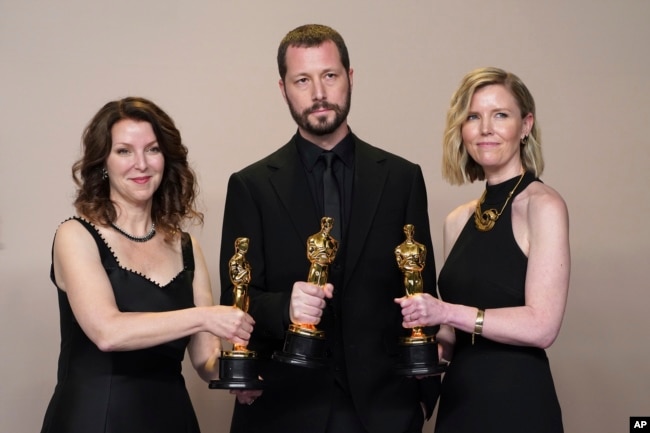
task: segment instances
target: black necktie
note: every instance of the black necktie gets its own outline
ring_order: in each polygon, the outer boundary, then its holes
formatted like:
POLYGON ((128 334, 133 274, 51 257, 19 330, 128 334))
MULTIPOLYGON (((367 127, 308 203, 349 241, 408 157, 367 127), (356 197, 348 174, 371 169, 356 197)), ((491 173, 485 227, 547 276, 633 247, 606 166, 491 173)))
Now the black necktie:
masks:
POLYGON ((323 152, 323 156, 325 163, 325 169, 323 173, 324 212, 325 216, 334 218, 334 223, 331 232, 332 237, 340 242, 341 240, 341 228, 342 224, 341 215, 341 203, 338 183, 334 175, 333 164, 336 154, 332 152, 323 152))

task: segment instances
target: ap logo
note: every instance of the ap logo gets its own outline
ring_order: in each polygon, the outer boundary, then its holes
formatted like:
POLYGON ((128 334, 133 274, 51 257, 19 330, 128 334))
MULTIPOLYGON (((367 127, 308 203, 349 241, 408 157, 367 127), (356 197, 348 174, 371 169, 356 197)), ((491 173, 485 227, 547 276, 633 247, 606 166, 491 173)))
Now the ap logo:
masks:
POLYGON ((650 417, 630 417, 630 432, 650 432, 650 417))

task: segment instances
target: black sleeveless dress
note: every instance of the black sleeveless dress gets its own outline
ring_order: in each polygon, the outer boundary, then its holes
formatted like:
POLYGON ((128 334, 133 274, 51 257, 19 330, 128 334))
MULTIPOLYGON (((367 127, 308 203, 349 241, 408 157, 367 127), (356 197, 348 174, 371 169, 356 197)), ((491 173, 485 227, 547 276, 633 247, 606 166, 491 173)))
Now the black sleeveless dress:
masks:
MULTIPOLYGON (((66 294, 58 289, 60 320, 61 344, 56 388, 45 415, 41 433, 199 433, 199 426, 181 372, 181 365, 189 337, 146 349, 120 352, 102 352, 84 333, 75 319, 66 294)), ((168 285, 160 286, 142 275, 120 267, 117 259, 97 230, 89 223, 79 218, 74 218, 86 227, 95 239, 103 265, 111 282, 119 310, 125 312, 159 312, 194 307, 192 282, 194 273, 194 262, 191 238, 187 233, 182 233, 182 251, 184 268, 168 285)), ((55 282, 53 265, 50 278, 55 282)))
MULTIPOLYGON (((471 344, 471 334, 456 330, 456 343, 452 361, 443 380, 435 433, 509 433, 533 432, 554 433, 563 431, 561 412, 545 350, 497 343, 479 336, 471 344)), ((527 258, 516 243, 512 229, 511 206, 513 198, 537 178, 527 172, 492 230, 483 233, 475 229, 473 214, 454 245, 440 273, 439 286, 441 297, 447 302, 472 306, 485 309, 525 305, 525 285, 527 258)), ((490 208, 501 209, 508 194, 519 180, 518 176, 501 184, 488 186, 483 210, 490 208)))

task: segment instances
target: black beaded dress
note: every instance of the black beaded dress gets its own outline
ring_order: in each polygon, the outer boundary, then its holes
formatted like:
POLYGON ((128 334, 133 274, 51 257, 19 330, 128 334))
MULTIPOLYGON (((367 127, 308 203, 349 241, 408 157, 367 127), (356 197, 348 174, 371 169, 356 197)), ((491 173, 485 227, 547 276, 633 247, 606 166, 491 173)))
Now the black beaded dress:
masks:
MULTIPOLYGON (((557 433, 563 431, 561 411, 555 390, 547 356, 543 349, 497 343, 479 336, 471 344, 471 334, 456 329, 456 343, 452 361, 443 379, 435 433, 522 433, 557 433)), ((487 309, 525 305, 525 285, 527 258, 516 243, 512 228, 511 207, 514 197, 537 179, 527 172, 491 231, 481 232, 476 229, 472 215, 452 248, 439 276, 439 288, 442 299, 447 302, 487 309)), ((500 184, 487 186, 487 194, 481 209, 495 208, 500 211, 508 194, 519 180, 519 176, 500 184)))
MULTIPOLYGON (((41 433, 199 433, 199 426, 181 372, 181 365, 189 337, 145 349, 119 352, 103 352, 84 334, 73 314, 66 293, 58 289, 61 341, 56 388, 45 415, 41 433)), ((97 243, 102 263, 112 284, 118 308, 124 312, 159 312, 194 307, 192 282, 194 273, 194 261, 191 238, 187 233, 182 233, 182 250, 184 269, 168 284, 162 287, 140 274, 121 267, 117 258, 96 229, 85 220, 75 218, 87 228, 97 243)), ((50 278, 55 282, 53 265, 50 278)))

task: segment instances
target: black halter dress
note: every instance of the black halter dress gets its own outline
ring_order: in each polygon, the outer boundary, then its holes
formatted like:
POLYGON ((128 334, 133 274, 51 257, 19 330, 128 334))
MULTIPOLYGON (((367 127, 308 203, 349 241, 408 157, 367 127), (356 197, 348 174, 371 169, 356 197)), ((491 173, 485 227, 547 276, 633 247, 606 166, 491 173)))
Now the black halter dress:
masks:
MULTIPOLYGON (((479 336, 471 344, 471 334, 457 330, 453 359, 443 380, 435 433, 521 433, 554 433, 563 431, 561 413, 546 353, 542 349, 497 343, 479 336)), ((472 215, 454 245, 440 273, 439 288, 442 298, 447 302, 487 309, 521 306, 525 304, 525 280, 528 260, 517 244, 512 230, 511 207, 515 196, 537 179, 527 172, 491 231, 482 232, 477 229, 472 215)), ((487 194, 481 209, 494 208, 500 210, 508 194, 519 180, 519 176, 500 184, 487 186, 487 194)))

